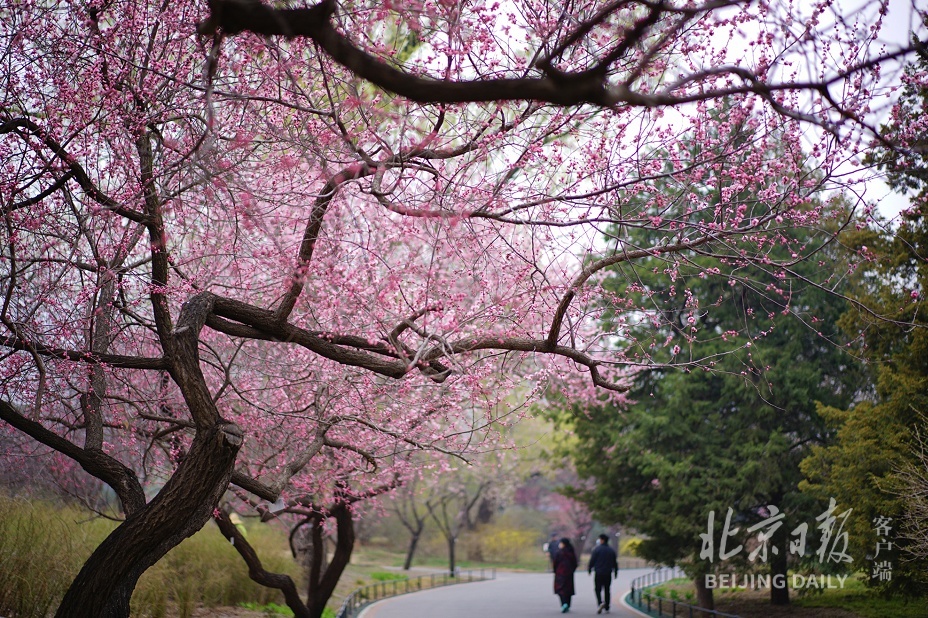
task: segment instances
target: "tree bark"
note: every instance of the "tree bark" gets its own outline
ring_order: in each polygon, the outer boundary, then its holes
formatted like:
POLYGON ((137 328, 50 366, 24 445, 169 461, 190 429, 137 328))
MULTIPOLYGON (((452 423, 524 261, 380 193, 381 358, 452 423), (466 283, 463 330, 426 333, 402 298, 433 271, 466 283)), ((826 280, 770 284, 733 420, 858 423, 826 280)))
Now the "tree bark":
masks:
MULTIPOLYGON (((423 531, 427 515, 425 514, 420 515, 415 502, 415 479, 401 495, 401 499, 393 509, 403 525, 409 532, 411 536, 403 568, 405 570, 410 570, 413 558, 423 531)), ((426 499, 426 510, 430 511, 429 503, 426 499)))
POLYGON ((403 569, 408 571, 411 567, 412 561, 424 526, 421 521, 418 529, 411 534, 410 542, 403 567, 403 569))
POLYGON ((237 453, 242 443, 241 431, 234 425, 220 421, 209 430, 198 432, 184 461, 156 497, 142 509, 131 516, 103 541, 87 561, 65 595, 56 614, 56 618, 125 618, 129 616, 129 602, 139 577, 176 545, 199 530, 211 516, 230 479, 237 453))
POLYGON ((694 582, 696 590, 697 605, 703 609, 714 610, 714 601, 713 590, 705 585, 705 575, 701 573, 694 578, 694 582))
POLYGON ((280 590, 284 596, 287 605, 294 613, 295 618, 311 618, 309 611, 298 595, 296 585, 288 575, 273 573, 265 570, 257 554, 244 536, 232 522, 228 513, 223 510, 216 513, 214 518, 222 534, 233 543, 235 549, 243 559, 248 567, 249 577, 260 585, 280 590))
MULTIPOLYGON (((331 560, 324 571, 315 568, 311 571, 307 602, 310 618, 321 618, 326 605, 331 597, 340 578, 351 557, 355 540, 354 529, 354 524, 349 507, 346 503, 340 503, 330 511, 330 515, 336 519, 337 537, 336 546, 331 560)), ((321 548, 323 520, 321 518, 313 522, 313 540, 314 552, 317 545, 317 537, 321 548)))
POLYGON ((449 551, 449 573, 450 577, 455 577, 456 563, 455 549, 456 547, 456 537, 452 535, 447 536, 449 551))
POLYGON ((787 584, 788 568, 788 543, 789 541, 785 526, 781 526, 775 533, 771 541, 771 554, 776 547, 777 552, 771 556, 770 568, 771 572, 770 601, 772 605, 779 606, 785 606, 790 604, 789 591, 787 584), (783 586, 779 587, 773 584, 779 579, 783 580, 783 586))

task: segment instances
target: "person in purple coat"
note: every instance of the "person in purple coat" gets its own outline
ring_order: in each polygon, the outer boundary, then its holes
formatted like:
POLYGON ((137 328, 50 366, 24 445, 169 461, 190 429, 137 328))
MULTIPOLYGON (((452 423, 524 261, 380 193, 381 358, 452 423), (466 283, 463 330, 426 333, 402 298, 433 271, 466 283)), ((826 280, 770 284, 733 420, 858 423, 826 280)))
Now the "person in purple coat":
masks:
POLYGON ((571 602, 571 597, 575 594, 574 581, 574 573, 578 565, 576 554, 569 539, 563 537, 558 544, 558 550, 554 558, 554 592, 558 595, 561 602, 561 613, 568 613, 571 602))

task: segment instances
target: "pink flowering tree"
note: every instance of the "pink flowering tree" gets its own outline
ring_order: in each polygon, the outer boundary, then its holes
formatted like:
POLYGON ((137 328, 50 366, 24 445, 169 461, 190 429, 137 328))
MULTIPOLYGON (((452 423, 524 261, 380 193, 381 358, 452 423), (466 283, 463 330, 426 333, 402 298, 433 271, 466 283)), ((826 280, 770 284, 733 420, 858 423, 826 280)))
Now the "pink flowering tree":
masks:
POLYGON ((584 552, 594 525, 593 515, 586 505, 568 496, 558 493, 551 493, 547 498, 548 507, 552 516, 552 527, 560 531, 565 536, 573 540, 575 549, 578 557, 584 552))
POLYGON ((572 398, 622 397, 626 372, 655 362, 652 350, 675 342, 637 341, 597 330, 604 312, 659 324, 664 318, 647 304, 605 294, 597 284, 604 268, 621 266, 632 280, 637 259, 659 257, 671 268, 693 250, 764 265, 771 273, 817 254, 818 245, 796 247, 787 261, 773 260, 783 226, 819 226, 818 212, 804 207, 808 194, 845 185, 840 166, 860 148, 884 63, 907 52, 875 48, 883 7, 840 20, 831 2, 815 2, 801 15, 792 4, 724 2, 516 2, 505 4, 345 2, 276 9, 258 2, 26 1, 0 6, 0 348, 0 414, 5 452, 36 442, 68 458, 115 491, 126 519, 89 558, 60 605, 59 615, 126 616, 138 576, 213 516, 224 494, 256 509, 324 505, 328 513, 405 476, 402 453, 423 448, 454 456, 479 443, 517 397, 538 397, 553 378, 572 398), (710 169, 727 177, 723 196, 710 200, 688 191, 627 203, 619 197, 662 176, 683 187, 697 186, 710 169), (677 135, 714 140, 703 158, 675 158, 677 135), (604 231, 647 227, 657 241, 638 247, 604 231), (762 204, 741 201, 738 186, 763 187, 762 204), (751 126, 751 141, 734 139, 733 127, 751 126), (748 165, 725 168, 727 152, 748 165))

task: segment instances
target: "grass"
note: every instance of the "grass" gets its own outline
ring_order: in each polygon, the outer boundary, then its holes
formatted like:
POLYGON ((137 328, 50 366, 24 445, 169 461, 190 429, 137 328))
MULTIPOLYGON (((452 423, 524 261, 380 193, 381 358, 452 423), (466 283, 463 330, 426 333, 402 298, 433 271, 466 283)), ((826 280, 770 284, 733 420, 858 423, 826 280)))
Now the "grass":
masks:
POLYGON ((239 604, 240 607, 254 611, 263 613, 269 617, 279 617, 292 618, 294 615, 293 611, 287 606, 271 602, 263 605, 255 602, 244 602, 239 604))
POLYGON ((87 522, 78 528, 73 523, 83 513, 69 508, 51 508, 46 504, 10 498, 0 495, 0 583, 0 614, 16 616, 20 618, 43 618, 55 609, 83 562, 93 549, 109 532, 111 525, 102 521, 87 522))
POLYGON ((369 574, 370 578, 375 581, 381 581, 404 580, 408 579, 408 575, 396 572, 380 571, 374 571, 369 574))
MULTIPOLYGON (((165 618, 167 605, 173 605, 173 614, 183 618, 189 618, 198 606, 234 606, 244 602, 254 602, 260 605, 284 602, 279 591, 260 586, 249 578, 247 568, 235 550, 210 522, 199 532, 179 545, 143 575, 132 599, 133 615, 155 618, 165 618)), ((300 567, 291 559, 284 531, 254 522, 245 526, 245 533, 250 543, 261 558, 263 566, 269 571, 288 574, 297 582, 301 581, 300 567)))
MULTIPOLYGON (((85 510, 48 501, 12 499, 0 494, 0 615, 22 618, 44 618, 53 612, 87 557, 118 524, 112 521, 89 516, 85 510)), ((200 532, 183 542, 143 575, 131 600, 132 615, 141 618, 190 618, 198 608, 247 606, 268 616, 287 616, 289 611, 278 591, 259 586, 249 579, 246 566, 232 547, 209 522, 200 532)), ((415 574, 383 568, 402 566, 403 553, 358 546, 329 603, 329 608, 338 608, 345 598, 357 588, 379 582, 401 581, 415 574)), ((303 588, 301 570, 290 555, 285 531, 266 524, 247 522, 243 529, 267 570, 288 574, 303 588)), ((461 569, 497 568, 543 572, 548 565, 545 555, 531 547, 525 551, 497 556, 496 562, 464 560, 457 563, 461 569)), ((440 556, 416 561, 416 565, 430 567, 438 571, 447 570, 447 559, 440 556)))
MULTIPOLYGON (((98 518, 88 518, 86 511, 50 502, 15 499, 0 495, 0 583, 0 614, 26 618, 44 618, 53 612, 84 562, 94 549, 115 527, 118 523, 98 518)), ((243 602, 254 602, 263 605, 283 602, 280 592, 257 585, 251 581, 243 561, 210 522, 197 534, 183 542, 143 575, 131 600, 133 616, 148 618, 180 617, 189 618, 197 607, 233 606, 243 602)), ((246 526, 246 533, 268 570, 286 573, 300 581, 300 569, 290 557, 285 532, 265 525, 246 526)))

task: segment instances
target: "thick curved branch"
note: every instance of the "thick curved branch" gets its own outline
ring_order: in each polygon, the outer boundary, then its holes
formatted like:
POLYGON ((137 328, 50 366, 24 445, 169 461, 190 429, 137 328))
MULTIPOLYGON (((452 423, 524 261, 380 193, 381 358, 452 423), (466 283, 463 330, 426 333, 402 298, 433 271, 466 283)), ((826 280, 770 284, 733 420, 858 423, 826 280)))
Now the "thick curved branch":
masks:
POLYGON ((299 596, 295 583, 288 575, 269 572, 265 570, 257 554, 245 537, 232 522, 228 511, 224 508, 216 511, 213 518, 224 537, 229 540, 247 565, 250 578, 260 585, 281 591, 288 606, 297 618, 310 618, 311 614, 299 596))
MULTIPOLYGON (((250 326, 235 320, 226 319, 211 313, 207 318, 206 325, 213 329, 231 336, 257 340, 278 342, 287 341, 284 334, 287 330, 260 318, 255 322, 256 326, 250 326)), ((372 341, 366 337, 317 331, 303 331, 308 338, 330 345, 333 355, 335 347, 348 348, 370 352, 393 359, 400 358, 394 346, 384 342, 372 341)), ((441 376, 450 372, 449 368, 436 361, 432 361, 428 366, 419 367, 426 375, 441 376)), ((407 346, 403 346, 408 358, 415 354, 407 346)), ((264 315, 271 316, 274 314, 269 312, 264 315)), ((289 341, 299 343, 295 338, 289 341)), ((263 311, 252 307, 253 311, 263 311)))
POLYGON ((35 440, 74 460, 88 473, 104 482, 112 488, 119 498, 125 514, 129 516, 145 507, 145 497, 141 484, 133 471, 99 449, 84 449, 20 414, 15 408, 5 401, 0 401, 0 418, 18 430, 28 435, 35 440))
POLYGON ((359 367, 385 376, 400 379, 415 368, 421 368, 431 379, 441 382, 447 377, 447 373, 435 374, 433 363, 448 355, 480 350, 523 351, 555 354, 569 359, 588 368, 595 385, 617 392, 626 392, 628 387, 611 383, 601 377, 597 369, 600 363, 588 355, 573 348, 558 345, 552 346, 545 340, 522 338, 503 338, 495 337, 469 338, 455 342, 440 341, 438 345, 419 355, 418 361, 410 366, 402 360, 388 361, 371 353, 334 344, 325 338, 287 323, 280 324, 273 312, 246 304, 236 300, 220 297, 213 297, 213 308, 216 314, 233 320, 245 326, 265 333, 278 341, 294 343, 324 357, 346 365, 359 367))
POLYGON ((410 370, 405 363, 399 360, 389 361, 368 352, 349 348, 334 344, 325 337, 297 327, 288 323, 280 323, 275 312, 256 307, 231 299, 213 296, 214 302, 213 308, 217 316, 232 320, 244 326, 264 333, 268 336, 279 341, 294 343, 324 357, 346 365, 361 367, 388 377, 401 378, 410 370))
POLYGON ((13 336, 0 337, 0 346, 12 349, 26 351, 32 350, 45 357, 62 359, 96 365, 106 365, 111 367, 127 369, 162 370, 169 368, 165 358, 141 357, 72 350, 32 343, 13 336))
POLYGON ((755 94, 767 101, 777 112, 791 118, 835 130, 834 123, 786 107, 773 96, 776 91, 808 91, 824 93, 824 98, 842 117, 855 122, 879 136, 879 132, 827 97, 827 86, 886 62, 913 53, 914 47, 909 47, 859 63, 817 82, 765 82, 752 72, 738 66, 697 72, 656 93, 632 89, 631 84, 637 81, 671 35, 697 16, 740 3, 732 0, 710 0, 699 6, 676 7, 661 1, 634 1, 648 12, 629 28, 620 42, 591 68, 571 72, 561 71, 551 65, 551 60, 579 41, 610 15, 633 2, 620 0, 605 7, 596 15, 578 25, 562 44, 534 65, 543 74, 535 77, 499 78, 452 81, 410 74, 360 49, 331 25, 337 2, 325 0, 310 8, 276 9, 255 0, 210 0, 211 15, 198 26, 202 34, 251 32, 259 35, 310 38, 335 61, 358 76, 388 91, 417 102, 435 104, 531 100, 565 106, 589 104, 610 108, 620 104, 639 107, 665 107, 741 94, 755 94), (647 37, 666 15, 676 15, 680 20, 636 62, 636 66, 620 84, 611 84, 607 78, 611 66, 647 37), (697 88, 677 95, 672 93, 685 84, 700 83, 703 79, 727 73, 744 79, 743 86, 697 88))
POLYGON ((279 491, 275 492, 273 488, 266 484, 240 471, 237 470, 233 472, 230 483, 251 493, 268 502, 276 502, 280 495, 279 491))
MULTIPOLYGON (((199 362, 199 335, 213 306, 214 295, 207 293, 201 293, 188 300, 182 307, 177 323, 177 328, 172 332, 174 353, 169 371, 180 389, 199 433, 224 424, 207 386, 199 362)), ((241 434, 241 430, 230 424, 224 431, 241 434)))
POLYGON ((357 75, 387 90, 417 102, 440 103, 490 102, 512 100, 538 100, 565 106, 589 103, 610 107, 617 102, 609 91, 604 76, 597 72, 569 73, 553 72, 551 77, 529 78, 505 78, 451 82, 408 74, 380 60, 357 47, 331 25, 330 18, 335 10, 335 1, 326 0, 311 8, 275 9, 261 3, 241 0, 211 0, 211 15, 199 27, 201 34, 212 34, 219 30, 228 35, 246 31, 267 36, 308 37, 315 41, 331 58, 357 75))

